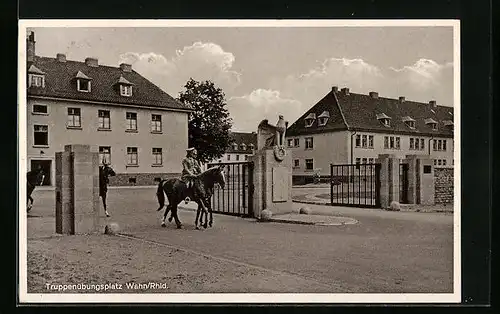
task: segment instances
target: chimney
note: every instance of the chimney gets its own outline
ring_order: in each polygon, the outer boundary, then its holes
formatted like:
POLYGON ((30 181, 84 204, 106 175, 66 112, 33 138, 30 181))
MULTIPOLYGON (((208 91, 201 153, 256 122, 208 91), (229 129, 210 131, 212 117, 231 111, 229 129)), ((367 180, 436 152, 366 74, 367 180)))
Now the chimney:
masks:
POLYGON ((92 67, 98 67, 98 59, 96 58, 91 57, 87 57, 85 60, 86 65, 92 67))
POLYGON ((27 62, 33 62, 36 54, 35 53, 35 35, 33 31, 30 31, 26 39, 27 43, 27 62))
POLYGON ((378 92, 369 92, 369 96, 372 98, 377 99, 378 97, 378 92))
POLYGON ((402 103, 406 102, 405 101, 405 97, 404 96, 400 96, 399 98, 399 102, 402 103))
POLYGON ((337 86, 333 86, 332 88, 332 92, 336 93, 337 91, 338 93, 338 87, 337 86))
POLYGON ((57 53, 56 58, 58 62, 66 62, 66 55, 61 53, 57 53))
POLYGON ((125 63, 121 63, 120 66, 121 70, 124 72, 132 72, 132 66, 129 64, 125 63))
POLYGON ((342 88, 341 91, 343 93, 346 95, 349 95, 349 88, 342 88))
POLYGON ((429 104, 431 108, 436 108, 437 106, 437 105, 435 100, 431 100, 430 102, 429 100, 429 104))

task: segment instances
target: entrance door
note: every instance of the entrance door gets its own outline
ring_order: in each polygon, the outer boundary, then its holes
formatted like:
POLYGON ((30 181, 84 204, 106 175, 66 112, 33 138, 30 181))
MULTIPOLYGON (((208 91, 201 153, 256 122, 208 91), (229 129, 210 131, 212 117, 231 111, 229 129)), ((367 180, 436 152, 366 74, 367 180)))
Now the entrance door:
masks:
POLYGON ((41 166, 45 176, 44 179, 42 183, 43 186, 50 186, 51 184, 51 160, 31 160, 31 170, 37 169, 40 165, 41 166))

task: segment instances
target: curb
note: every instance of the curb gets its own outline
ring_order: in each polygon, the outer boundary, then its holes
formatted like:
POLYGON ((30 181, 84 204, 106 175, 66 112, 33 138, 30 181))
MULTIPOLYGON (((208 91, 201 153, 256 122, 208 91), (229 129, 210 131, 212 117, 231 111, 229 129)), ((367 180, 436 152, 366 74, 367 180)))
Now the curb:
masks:
POLYGON ((320 205, 329 206, 333 206, 329 203, 321 202, 317 201, 301 200, 296 200, 292 199, 292 202, 296 203, 307 204, 320 205))

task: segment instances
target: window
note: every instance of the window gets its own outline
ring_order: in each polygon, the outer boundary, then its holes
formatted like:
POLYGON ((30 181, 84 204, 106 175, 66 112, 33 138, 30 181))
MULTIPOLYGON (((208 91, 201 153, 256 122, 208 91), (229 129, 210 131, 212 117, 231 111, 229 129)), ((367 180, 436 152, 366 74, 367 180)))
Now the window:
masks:
POLYGON ((365 148, 367 147, 367 135, 362 135, 362 147, 365 148))
POLYGON ((442 161, 442 165, 445 166, 446 166, 446 161, 444 158, 442 161))
POLYGON ((227 160, 230 161, 231 160, 230 156, 231 157, 229 153, 227 156, 227 160))
POLYGON ((425 149, 425 140, 424 139, 420 139, 420 149, 423 150, 425 149))
POLYGON ((434 166, 438 165, 437 164, 437 160, 435 158, 434 162, 434 166))
POLYGON ((311 127, 313 124, 316 118, 316 117, 315 113, 310 113, 305 119, 305 127, 311 127))
POLYGON ((251 150, 254 150, 254 145, 252 142, 249 146, 251 150))
POLYGON ((369 135, 368 138, 368 148, 373 148, 373 141, 374 143, 373 139, 374 139, 373 135, 369 135))
POLYGON ((361 135, 356 135, 355 146, 357 148, 361 146, 361 135))
POLYGON ((153 165, 162 165, 162 148, 152 148, 153 160, 153 165))
POLYGON ((300 167, 300 160, 299 159, 295 159, 294 162, 294 168, 296 168, 300 167))
POLYGON ((306 165, 306 169, 309 170, 313 170, 314 166, 313 165, 313 159, 306 159, 305 161, 306 165))
POLYGON ((43 87, 45 86, 44 81, 45 78, 44 75, 30 74, 29 77, 29 87, 43 87))
POLYGON ((313 149, 313 138, 311 137, 307 138, 305 138, 305 149, 313 149))
POLYGON ((420 142, 418 138, 414 139, 415 141, 415 145, 414 149, 416 150, 420 150, 419 146, 419 142, 420 142))
POLYGON ((110 129, 110 111, 108 110, 100 110, 98 111, 99 129, 110 129))
POLYGON ((408 120, 410 121, 405 121, 405 123, 410 129, 414 129, 415 127, 415 121, 414 121, 408 120))
POLYGON ((46 125, 34 125, 34 145, 41 146, 48 146, 48 126, 46 125))
POLYGON ((430 123, 430 125, 432 129, 433 130, 437 130, 437 123, 430 123))
POLYGON ((249 155, 245 155, 245 160, 246 162, 249 158, 249 155))
POLYGON ((365 164, 367 163, 367 158, 362 158, 362 163, 365 164))
POLYGON ((236 161, 239 161, 240 160, 240 156, 238 153, 236 156, 236 161))
POLYGON ((410 138, 410 150, 411 150, 415 149, 414 138, 410 138))
POLYGON ((101 163, 102 164, 111 162, 111 147, 109 146, 100 146, 99 149, 99 160, 101 163))
POLYGON ((77 82, 77 90, 83 92, 90 92, 91 90, 91 81, 86 79, 78 79, 77 82))
POLYGON ((318 122, 319 126, 323 126, 326 125, 326 124, 328 120, 328 118, 326 117, 320 117, 318 120, 318 122))
POLYGON ((300 145, 300 139, 299 138, 295 138, 294 141, 294 147, 299 147, 300 145))
POLYGON ((389 136, 385 136, 384 139, 384 148, 389 149, 400 149, 400 137, 389 136))
POLYGON ((238 144, 234 143, 232 145, 234 151, 236 151, 238 148, 238 144))
POLYGON ((137 147, 127 147, 127 164, 130 165, 138 165, 138 151, 137 147))
POLYGON ((359 165, 361 162, 361 158, 356 158, 355 161, 356 165, 359 165))
POLYGON ((442 163, 441 159, 438 159, 438 166, 441 166, 442 164, 442 163))
POLYGON ((126 130, 131 131, 137 131, 137 113, 129 112, 127 112, 126 115, 126 121, 127 123, 126 130))
POLYGON ((446 145, 447 147, 447 143, 446 142, 448 141, 444 140, 443 139, 442 150, 445 151, 447 150, 446 145))
POLYGON ((245 151, 247 149, 247 145, 243 143, 243 144, 240 145, 241 149, 241 150, 245 151))
POLYGON ((441 151, 442 149, 442 140, 438 140, 437 147, 438 151, 441 151))
POLYGON ((129 97, 132 96, 132 86, 128 85, 122 85, 124 84, 120 85, 120 94, 121 96, 125 96, 129 97))
POLYGON ((437 149, 437 140, 433 140, 433 150, 436 151, 437 149))
POLYGON ((161 115, 153 114, 152 113, 151 128, 151 132, 155 133, 159 133, 162 132, 162 126, 161 115))
POLYGON ((368 163, 371 164, 375 163, 374 162, 374 158, 369 158, 369 159, 368 163))
POLYGON ((80 128, 81 126, 81 109, 79 108, 68 108, 68 121, 67 126, 71 128, 80 128))
POLYGON ((289 139, 287 140, 288 146, 289 147, 293 147, 293 139, 289 139))
POLYGON ((33 114, 40 114, 47 115, 48 113, 48 106, 46 105, 37 104, 33 104, 32 111, 33 114))

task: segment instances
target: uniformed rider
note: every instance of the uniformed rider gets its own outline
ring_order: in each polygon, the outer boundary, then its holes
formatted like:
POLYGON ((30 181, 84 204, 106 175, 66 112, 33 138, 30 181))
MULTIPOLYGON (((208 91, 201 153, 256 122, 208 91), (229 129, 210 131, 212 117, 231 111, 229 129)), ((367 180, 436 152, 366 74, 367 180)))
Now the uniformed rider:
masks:
MULTIPOLYGON (((198 160, 196 159, 197 155, 197 150, 193 147, 187 149, 186 157, 182 160, 182 164, 183 168, 181 176, 181 180, 186 183, 188 189, 192 189, 195 180, 198 175, 202 173, 201 166, 198 160)), ((189 197, 186 197, 185 202, 186 204, 189 203, 190 199, 189 197)))

